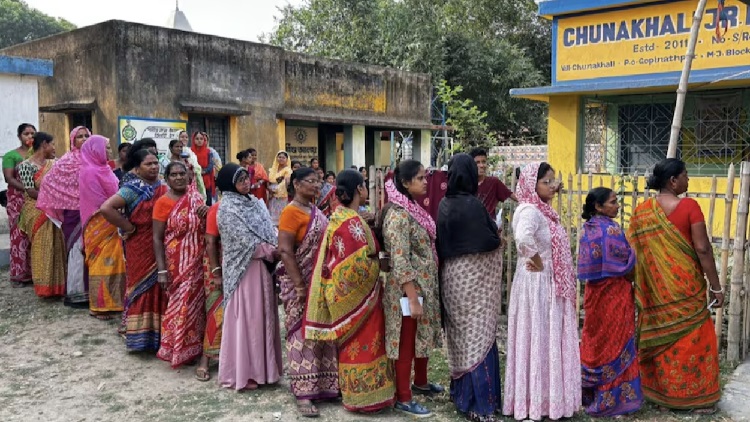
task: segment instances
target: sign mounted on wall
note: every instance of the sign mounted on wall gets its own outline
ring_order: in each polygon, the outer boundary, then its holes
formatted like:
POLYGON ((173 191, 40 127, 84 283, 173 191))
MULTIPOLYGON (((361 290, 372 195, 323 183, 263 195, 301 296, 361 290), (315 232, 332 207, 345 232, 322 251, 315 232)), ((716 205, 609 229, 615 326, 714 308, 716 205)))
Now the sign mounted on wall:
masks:
MULTIPOLYGON (((696 2, 690 0, 655 3, 590 14, 555 18, 553 32, 553 78, 554 82, 564 82, 597 79, 611 77, 631 77, 681 71, 685 58, 696 2)), ((707 8, 701 27, 692 68, 696 70, 721 69, 750 66, 750 7, 742 0, 726 0, 722 14, 724 21, 717 20, 718 8, 707 8), (717 23, 722 26, 721 36, 717 35, 717 23), (724 33, 723 26, 728 26, 729 31, 724 33)))
POLYGON ((144 138, 153 138, 156 142, 158 151, 160 155, 169 153, 169 143, 171 140, 178 139, 179 133, 187 130, 187 121, 181 120, 153 119, 131 116, 118 116, 119 140, 120 143, 126 142, 131 143, 144 138))

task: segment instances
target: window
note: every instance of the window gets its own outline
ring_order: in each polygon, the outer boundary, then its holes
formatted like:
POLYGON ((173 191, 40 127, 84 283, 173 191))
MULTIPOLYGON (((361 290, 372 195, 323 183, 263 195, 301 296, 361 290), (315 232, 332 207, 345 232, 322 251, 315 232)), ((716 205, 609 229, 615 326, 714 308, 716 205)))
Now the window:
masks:
POLYGON ((192 142, 192 134, 198 131, 203 131, 207 133, 209 137, 209 146, 217 151, 224 164, 228 163, 227 154, 229 147, 229 120, 227 116, 204 115, 196 115, 190 114, 188 120, 188 129, 192 142))
POLYGON ((74 113, 67 113, 68 123, 71 130, 76 127, 80 126, 84 126, 93 132, 92 119, 92 112, 78 112, 74 113))

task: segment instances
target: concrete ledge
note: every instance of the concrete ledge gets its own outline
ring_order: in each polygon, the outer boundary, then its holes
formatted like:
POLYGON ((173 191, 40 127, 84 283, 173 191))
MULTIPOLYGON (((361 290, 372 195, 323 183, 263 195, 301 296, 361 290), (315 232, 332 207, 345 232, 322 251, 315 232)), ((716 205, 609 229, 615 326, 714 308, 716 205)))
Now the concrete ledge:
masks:
POLYGON ((748 359, 736 369, 723 391, 721 400, 718 405, 721 410, 729 415, 734 422, 750 422, 750 359, 748 359))

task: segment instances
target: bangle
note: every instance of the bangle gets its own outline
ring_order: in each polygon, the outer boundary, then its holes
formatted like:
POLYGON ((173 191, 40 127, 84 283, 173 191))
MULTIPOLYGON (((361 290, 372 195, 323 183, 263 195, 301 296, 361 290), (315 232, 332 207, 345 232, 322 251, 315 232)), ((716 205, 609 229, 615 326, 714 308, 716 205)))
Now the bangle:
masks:
POLYGON ((159 275, 163 274, 167 274, 168 272, 168 270, 159 270, 161 271, 157 271, 158 276, 159 275))
POLYGON ((709 291, 712 293, 719 294, 723 294, 724 292, 724 288, 719 288, 721 289, 717 291, 713 290, 709 285, 709 291))
POLYGON ((216 275, 217 270, 218 271, 222 271, 222 267, 216 267, 212 269, 211 272, 212 275, 216 275))

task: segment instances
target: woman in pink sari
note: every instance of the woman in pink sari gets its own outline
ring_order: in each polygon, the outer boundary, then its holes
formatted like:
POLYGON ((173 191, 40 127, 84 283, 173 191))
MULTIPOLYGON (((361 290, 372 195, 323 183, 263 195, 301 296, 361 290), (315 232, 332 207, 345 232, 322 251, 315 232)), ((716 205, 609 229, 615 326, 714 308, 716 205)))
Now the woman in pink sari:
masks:
POLYGON ((125 287, 125 263, 123 247, 116 227, 105 220, 99 209, 106 200, 117 193, 119 180, 108 164, 107 155, 110 140, 98 135, 93 135, 81 148, 82 165, 79 177, 80 195, 80 211, 83 230, 83 241, 86 267, 89 283, 89 307, 91 316, 104 320, 113 318, 111 314, 123 311, 123 299, 125 287))
POLYGON ((170 190, 156 202, 153 212, 153 242, 158 271, 158 280, 168 297, 168 303, 165 315, 162 321, 162 333, 161 342, 157 357, 170 363, 173 368, 189 363, 201 357, 203 349, 203 336, 205 329, 205 297, 203 288, 204 280, 203 260, 205 253, 206 216, 209 208, 193 185, 189 184, 188 170, 185 164, 178 162, 171 162, 166 168, 164 175, 170 190))
POLYGON ((70 132, 70 150, 57 161, 45 178, 40 190, 37 203, 37 207, 45 213, 56 225, 60 225, 63 233, 67 255, 67 271, 65 305, 80 307, 88 307, 89 303, 88 294, 88 283, 84 268, 84 261, 80 207, 79 174, 81 166, 81 153, 80 149, 91 135, 90 131, 84 126, 78 126, 70 132))

